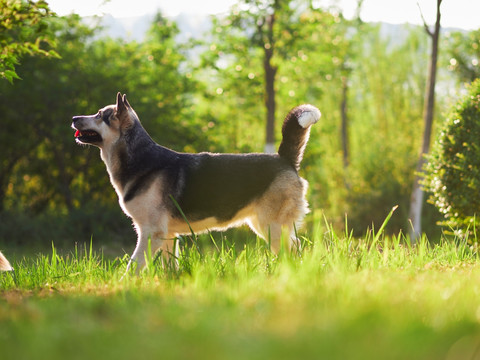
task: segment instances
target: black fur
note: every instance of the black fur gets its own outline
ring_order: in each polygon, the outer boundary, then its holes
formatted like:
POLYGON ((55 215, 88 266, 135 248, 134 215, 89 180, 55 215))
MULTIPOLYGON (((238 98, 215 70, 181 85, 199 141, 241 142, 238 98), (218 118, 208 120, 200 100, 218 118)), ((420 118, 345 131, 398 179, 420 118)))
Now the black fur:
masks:
POLYGON ((178 157, 178 153, 156 144, 151 138, 142 126, 139 121, 135 121, 134 125, 127 131, 124 137, 125 141, 119 144, 120 148, 118 154, 121 166, 117 174, 120 184, 124 187, 129 184, 127 191, 124 196, 123 200, 127 202, 131 200, 144 189, 148 189, 147 185, 165 170, 173 167, 178 157))
POLYGON ((302 160, 305 146, 308 139, 309 129, 306 129, 299 125, 298 119, 305 110, 304 105, 302 105, 292 109, 285 119, 282 128, 282 141, 279 147, 278 154, 285 159, 298 171, 302 160))
POLYGON ((278 155, 258 154, 216 154, 206 153, 194 154, 178 153, 156 144, 148 135, 138 121, 126 134, 124 148, 119 152, 121 168, 118 173, 120 184, 128 187, 123 199, 126 203, 144 190, 158 176, 166 176, 166 183, 169 187, 165 192, 164 204, 169 204, 171 212, 180 218, 180 214, 169 197, 174 197, 189 221, 201 220, 213 216, 222 221, 230 220, 237 212, 259 196, 263 194, 278 173, 291 168, 290 164, 278 155))
POLYGON ((265 192, 275 177, 283 170, 291 169, 289 164, 277 155, 257 154, 218 154, 202 153, 200 154, 182 154, 178 162, 179 168, 184 178, 183 186, 180 190, 177 202, 189 220, 195 221, 210 217, 215 217, 222 222, 232 219, 236 213, 265 192))
POLYGON ((233 218, 237 212, 264 193, 275 177, 282 171, 294 168, 298 170, 303 154, 306 129, 300 126, 297 119, 304 110, 297 108, 286 117, 282 131, 284 138, 279 149, 279 155, 265 154, 222 154, 202 153, 198 154, 178 153, 155 143, 148 134, 137 119, 124 136, 125 142, 119 152, 121 168, 118 174, 121 186, 129 185, 123 199, 126 202, 130 201, 151 183, 158 176, 165 175, 169 189, 165 189, 164 204, 169 207, 170 213, 180 218, 180 213, 171 200, 170 195, 176 200, 189 221, 196 221, 215 216, 219 221, 227 221, 233 218))
POLYGON ((113 110, 111 109, 106 109, 102 114, 102 120, 108 125, 110 125, 110 117, 113 113, 113 110))

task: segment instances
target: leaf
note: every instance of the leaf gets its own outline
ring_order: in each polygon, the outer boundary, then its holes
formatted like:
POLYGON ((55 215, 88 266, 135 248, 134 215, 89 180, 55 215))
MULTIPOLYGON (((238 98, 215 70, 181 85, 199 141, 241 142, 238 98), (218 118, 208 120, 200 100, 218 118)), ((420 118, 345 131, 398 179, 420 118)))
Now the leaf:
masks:
POLYGON ((11 83, 13 84, 13 79, 21 79, 16 73, 15 71, 11 70, 6 70, 2 73, 1 74, 2 76, 11 83))

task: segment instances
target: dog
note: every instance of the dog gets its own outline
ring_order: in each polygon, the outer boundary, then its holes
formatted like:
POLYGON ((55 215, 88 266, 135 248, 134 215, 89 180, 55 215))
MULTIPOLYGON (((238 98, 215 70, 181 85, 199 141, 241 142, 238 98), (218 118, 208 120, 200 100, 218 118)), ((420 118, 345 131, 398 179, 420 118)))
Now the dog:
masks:
POLYGON ((142 269, 150 255, 148 251, 156 252, 160 249, 171 251, 177 236, 194 232, 199 233, 211 230, 221 230, 246 224, 260 237, 271 242, 272 249, 276 252, 280 248, 283 228, 288 230, 289 240, 288 247, 299 245, 296 230, 301 224, 308 210, 308 204, 305 198, 308 182, 297 175, 310 132, 310 127, 320 119, 321 113, 315 106, 307 104, 296 107, 286 116, 282 129, 283 138, 277 154, 218 154, 205 152, 196 154, 177 152, 155 143, 143 127, 136 113, 127 100, 126 96, 118 92, 115 105, 106 106, 93 115, 73 117, 72 127, 75 131, 75 139, 78 144, 94 145, 100 149, 101 158, 105 164, 112 184, 118 196, 121 208, 132 220, 138 236, 137 245, 127 266, 127 273, 136 261, 138 269, 142 269))
POLYGON ((9 262, 2 253, 1 251, 0 253, 0 271, 13 271, 13 267, 11 266, 9 262))

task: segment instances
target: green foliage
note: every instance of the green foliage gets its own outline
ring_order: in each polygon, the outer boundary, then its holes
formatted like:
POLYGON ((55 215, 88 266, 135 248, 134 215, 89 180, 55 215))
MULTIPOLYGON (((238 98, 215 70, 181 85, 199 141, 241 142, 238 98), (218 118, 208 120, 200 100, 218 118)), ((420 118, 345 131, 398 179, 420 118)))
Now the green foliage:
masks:
POLYGON ((480 77, 480 30, 475 30, 467 33, 461 32, 455 32, 449 35, 447 42, 447 49, 449 56, 449 69, 458 75, 460 81, 469 83, 480 77))
POLYGON ((24 80, 11 85, 5 82, 0 84, 0 110, 3 114, 0 138, 0 205, 7 208, 38 213, 48 210, 64 213, 95 202, 101 206, 105 205, 116 206, 115 194, 109 183, 104 165, 99 158, 97 148, 85 149, 75 145, 70 124, 73 115, 94 113, 101 107, 114 102, 116 92, 121 91, 127 94, 144 125, 158 142, 182 150, 187 146, 194 149, 205 140, 197 139, 195 122, 188 127, 182 126, 181 119, 189 116, 188 95, 193 83, 178 70, 184 60, 174 40, 176 29, 171 23, 162 23, 158 14, 157 21, 152 26, 147 41, 141 44, 109 39, 94 39, 97 30, 86 27, 78 16, 53 19, 49 26, 56 32, 61 59, 26 58, 19 71, 24 80))
POLYGON ((0 78, 7 79, 10 83, 19 78, 16 72, 15 66, 19 64, 20 59, 26 55, 39 55, 47 57, 58 57, 58 54, 51 48, 55 46, 54 35, 49 27, 47 19, 49 19, 52 15, 46 2, 42 0, 38 1, 26 0, 0 0, 0 78))
MULTIPOLYGON (((426 37, 422 29, 408 28, 404 30, 408 35, 405 41, 391 46, 389 39, 382 36, 380 27, 346 20, 339 14, 308 6, 298 0, 296 10, 279 8, 274 28, 275 40, 276 91, 277 103, 276 123, 280 125, 286 113, 296 104, 308 102, 317 105, 322 112, 321 121, 312 128, 312 132, 301 170, 310 183, 310 201, 313 209, 320 209, 339 226, 343 226, 343 218, 346 213, 357 234, 362 234, 371 223, 379 226, 386 211, 395 205, 400 205, 398 214, 389 225, 389 231, 395 232, 408 229, 408 206, 419 144, 421 137, 417 131, 421 127, 425 78, 427 64, 426 37), (348 88, 347 99, 349 144, 350 155, 348 169, 344 166, 341 156, 341 113, 342 89, 345 83, 348 88)), ((208 137, 226 141, 227 150, 250 150, 259 151, 263 150, 265 106, 261 100, 265 98, 263 66, 263 49, 257 45, 261 39, 255 38, 257 29, 255 25, 263 13, 249 3, 233 8, 230 16, 215 18, 210 39, 199 67, 200 81, 208 80, 205 90, 205 97, 199 100, 199 115, 213 125, 206 130, 208 137)), ((277 141, 281 126, 277 126, 277 141)))
MULTIPOLYGON (((408 210, 411 188, 421 135, 419 131, 422 125, 423 91, 427 66, 426 39, 420 29, 404 29, 410 34, 405 41, 394 45, 390 45, 390 39, 382 37, 380 27, 365 24, 357 29, 355 51, 349 51, 349 72, 340 68, 331 74, 335 77, 327 83, 326 94, 321 98, 322 122, 326 123, 318 132, 314 128, 305 159, 310 160, 309 152, 313 150, 313 161, 317 164, 316 168, 324 168, 324 173, 310 185, 316 187, 319 182, 318 193, 329 197, 319 196, 316 206, 326 209, 326 213, 338 226, 342 225, 345 213, 356 235, 361 235, 372 222, 377 229, 380 225, 385 213, 393 206, 400 205, 396 215, 389 224, 388 230, 393 233, 408 229, 408 210), (350 150, 348 167, 344 168, 340 152, 340 129, 339 78, 342 74, 348 78, 348 124, 350 150), (315 153, 318 145, 324 149, 320 156, 315 153)), ((309 167, 307 174, 316 170, 309 167)))
POLYGON ((212 31, 207 38, 208 42, 203 44, 206 48, 201 55, 201 62, 195 70, 199 81, 204 82, 203 94, 198 103, 198 114, 212 125, 205 130, 208 138, 219 139, 228 151, 263 151, 265 139, 265 89, 264 58, 265 48, 276 48, 271 61, 276 69, 276 77, 275 90, 277 95, 276 128, 276 140, 280 139, 281 124, 286 113, 292 108, 300 103, 312 102, 323 110, 324 97, 338 98, 340 80, 337 76, 345 48, 344 34, 347 28, 341 22, 341 18, 321 9, 310 9, 304 1, 276 1, 266 2, 244 1, 233 8, 229 15, 213 18, 212 31), (261 26, 275 10, 275 20, 271 36, 267 36, 266 26, 261 26), (292 10, 294 2, 300 10, 292 10))
MULTIPOLYGON (((18 71, 22 81, 0 83, 0 211, 13 216, 23 212, 27 218, 49 216, 64 219, 71 214, 77 214, 96 204, 98 209, 118 209, 117 200, 96 148, 83 149, 74 143, 69 121, 73 115, 94 113, 100 107, 113 102, 117 90, 126 93, 145 127, 157 142, 179 151, 247 152, 264 150, 266 106, 264 60, 267 49, 275 48, 270 64, 275 70, 276 116, 276 139, 279 143, 282 118, 293 107, 301 103, 313 103, 323 112, 320 122, 313 127, 300 173, 310 182, 308 197, 313 214, 307 218, 306 231, 311 231, 316 218, 325 216, 339 228, 343 227, 345 213, 357 236, 373 224, 378 229, 385 214, 395 205, 400 206, 386 230, 394 233, 408 228, 407 212, 419 144, 427 57, 427 38, 422 29, 411 27, 400 31, 408 35, 404 41, 393 41, 384 37, 382 28, 346 19, 336 11, 321 8, 305 0, 273 1, 244 1, 234 6, 229 14, 213 18, 212 32, 205 35, 199 47, 193 49, 194 43, 180 44, 177 39, 178 29, 175 23, 159 14, 155 17, 144 41, 140 42, 99 37, 98 29, 86 27, 78 16, 42 19, 61 58, 24 56, 18 71), (343 160, 343 129, 348 132, 349 160, 347 166, 343 160), (260 26, 273 12, 276 16, 272 29, 260 26), (342 104, 346 104, 348 123, 343 127, 342 104)), ((441 114, 444 102, 440 92, 436 114, 441 114)), ((93 224, 84 224, 85 237, 90 237, 93 224)), ((13 232, 0 230, 5 238, 13 232)), ((94 221, 92 217, 86 216, 85 221, 94 221)))
POLYGON ((468 93, 454 105, 444 123, 439 136, 429 157, 425 172, 424 185, 427 191, 431 192, 430 200, 440 211, 444 216, 443 224, 454 229, 475 231, 475 227, 478 226, 478 218, 480 207, 480 148, 478 141, 480 134, 480 80, 476 80, 468 89, 468 93))

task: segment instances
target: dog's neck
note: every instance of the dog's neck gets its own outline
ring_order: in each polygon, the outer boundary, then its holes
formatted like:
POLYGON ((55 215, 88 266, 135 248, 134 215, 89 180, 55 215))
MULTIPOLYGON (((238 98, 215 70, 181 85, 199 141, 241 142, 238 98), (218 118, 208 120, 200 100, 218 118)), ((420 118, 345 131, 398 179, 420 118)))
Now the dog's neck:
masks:
POLYGON ((130 180, 131 169, 141 164, 145 165, 143 159, 145 158, 145 154, 153 150, 157 145, 138 121, 132 128, 128 130, 128 134, 122 137, 122 141, 111 144, 107 147, 101 148, 101 157, 106 165, 110 180, 117 193, 120 198, 124 196, 125 189, 130 180))
POLYGON ((100 155, 106 166, 109 175, 110 181, 120 199, 121 195, 122 197, 123 191, 123 187, 117 175, 120 171, 121 163, 120 157, 115 152, 114 148, 116 144, 111 144, 108 149, 106 148, 100 148, 100 155))

